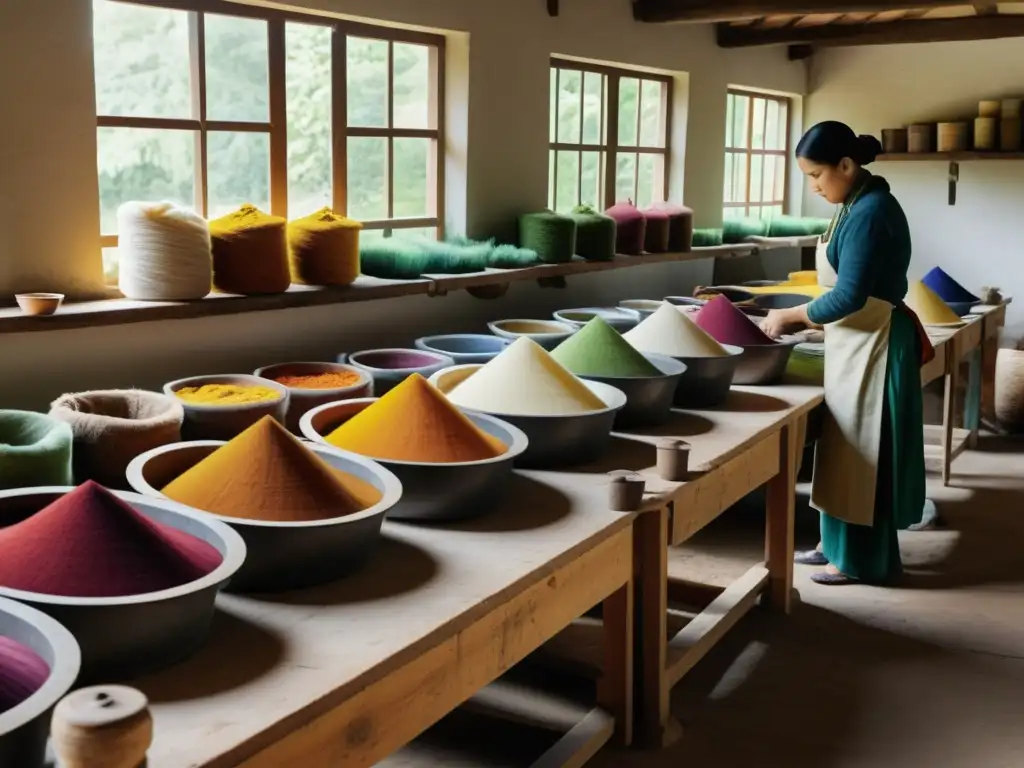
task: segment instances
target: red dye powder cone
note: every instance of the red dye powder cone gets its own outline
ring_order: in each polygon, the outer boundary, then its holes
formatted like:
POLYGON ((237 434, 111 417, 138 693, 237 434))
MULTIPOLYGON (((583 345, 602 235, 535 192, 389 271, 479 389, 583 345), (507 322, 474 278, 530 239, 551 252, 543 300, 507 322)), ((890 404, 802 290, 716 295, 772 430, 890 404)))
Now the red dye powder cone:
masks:
POLYGON ((221 563, 222 557, 214 547, 191 535, 150 520, 100 485, 89 481, 63 496, 27 519, 0 530, 0 586, 53 595, 83 597, 119 597, 155 592, 189 583, 208 574, 221 563))
POLYGON ((735 306, 723 295, 718 295, 702 307, 694 316, 695 323, 720 343, 743 347, 774 344, 775 342, 758 327, 753 320, 735 306))
POLYGON ((0 714, 18 705, 38 690, 48 678, 50 671, 45 661, 29 648, 7 637, 0 636, 0 714))

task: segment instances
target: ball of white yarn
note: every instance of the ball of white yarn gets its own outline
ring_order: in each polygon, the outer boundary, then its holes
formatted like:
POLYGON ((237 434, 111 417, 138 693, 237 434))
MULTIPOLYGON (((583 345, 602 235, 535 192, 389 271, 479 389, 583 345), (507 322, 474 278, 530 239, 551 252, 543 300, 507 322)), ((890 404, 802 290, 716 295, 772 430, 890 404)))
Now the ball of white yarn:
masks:
POLYGON ((126 298, 138 300, 188 300, 202 298, 210 292, 212 281, 212 258, 210 233, 206 220, 192 210, 167 202, 153 203, 131 201, 123 204, 118 209, 118 224, 119 288, 126 298))

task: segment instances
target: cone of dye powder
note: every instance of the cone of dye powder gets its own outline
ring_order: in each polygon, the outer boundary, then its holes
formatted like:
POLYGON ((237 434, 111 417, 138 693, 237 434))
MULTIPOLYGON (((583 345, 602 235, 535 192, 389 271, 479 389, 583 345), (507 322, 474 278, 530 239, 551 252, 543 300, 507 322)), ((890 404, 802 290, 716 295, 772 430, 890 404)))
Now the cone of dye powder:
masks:
POLYGON ((117 597, 151 593, 187 584, 209 574, 221 564, 222 557, 214 547, 192 535, 150 519, 97 483, 90 481, 79 486, 19 523, 0 529, 0 584, 11 588, 44 594, 77 597, 117 597))
POLYGON ((359 243, 360 223, 337 214, 327 206, 308 216, 290 221, 287 226, 288 251, 291 279, 296 283, 321 286, 347 286, 354 282, 358 276, 360 268, 359 243))
POLYGON ((588 376, 635 378, 661 376, 662 372, 622 337, 620 333, 599 316, 595 316, 583 328, 563 342, 551 354, 552 358, 577 376, 588 376))
POLYGON ((30 648, 8 637, 0 636, 0 715, 26 700, 41 687, 49 677, 50 669, 46 662, 30 648))
POLYGON ((772 345, 777 343, 764 333, 753 320, 739 309, 723 295, 719 295, 706 303, 693 317, 693 322, 721 344, 725 344, 742 347, 772 345))
POLYGON ((909 285, 905 302, 918 316, 923 325, 944 325, 957 324, 963 322, 959 316, 935 293, 921 282, 912 281, 909 285))
POLYGON ((209 222, 213 259, 213 285, 219 292, 246 295, 282 293, 288 290, 291 280, 289 266, 285 219, 263 213, 254 206, 246 204, 237 211, 209 222))
POLYGON ((475 462, 494 458, 505 453, 507 446, 478 427, 438 390, 419 374, 412 374, 378 400, 325 436, 327 442, 341 449, 377 459, 429 463, 475 462))
POLYGON ((646 234, 646 217, 629 201, 617 203, 604 212, 615 220, 617 225, 616 248, 617 253, 629 255, 642 255, 644 247, 646 234))
POLYGON ((161 492, 170 499, 207 512, 226 517, 277 522, 300 522, 332 519, 361 511, 379 502, 382 494, 369 483, 348 473, 332 468, 270 416, 266 416, 220 447, 164 487, 161 492))
POLYGON ((921 282, 943 300, 948 303, 967 303, 978 302, 979 298, 970 292, 941 268, 936 266, 925 275, 921 282))
POLYGON ((606 404, 581 381, 534 341, 526 337, 520 337, 502 352, 447 393, 449 399, 458 406, 487 413, 517 415, 574 415, 606 409, 606 404))
POLYGON ((728 355, 727 351, 711 336, 676 307, 666 303, 638 325, 623 335, 624 339, 641 352, 686 358, 691 357, 719 357, 728 355))

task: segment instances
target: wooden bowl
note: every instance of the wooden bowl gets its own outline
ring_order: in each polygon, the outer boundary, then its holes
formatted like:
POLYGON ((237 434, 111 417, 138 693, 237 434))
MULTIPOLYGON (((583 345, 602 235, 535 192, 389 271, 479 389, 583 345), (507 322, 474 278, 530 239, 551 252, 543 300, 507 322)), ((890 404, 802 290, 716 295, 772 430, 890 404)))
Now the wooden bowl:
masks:
POLYGON ((15 295, 16 301, 24 314, 32 316, 49 316, 55 313, 64 299, 64 294, 52 293, 24 293, 15 295))

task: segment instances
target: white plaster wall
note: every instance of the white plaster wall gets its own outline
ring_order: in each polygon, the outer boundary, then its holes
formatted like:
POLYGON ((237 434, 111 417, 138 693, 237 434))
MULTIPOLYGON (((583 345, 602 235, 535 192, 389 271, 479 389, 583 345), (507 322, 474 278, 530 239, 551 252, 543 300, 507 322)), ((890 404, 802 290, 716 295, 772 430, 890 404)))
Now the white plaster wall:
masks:
MULTIPOLYGON (((715 47, 712 28, 634 24, 629 0, 562 0, 562 16, 549 19, 543 0, 297 0, 308 9, 449 32, 448 75, 449 219, 473 235, 488 235, 506 228, 518 213, 547 205, 548 64, 553 53, 677 73, 672 196, 698 209, 698 225, 712 226, 720 222, 724 160, 725 90, 731 84, 802 94, 806 84, 805 65, 787 61, 784 50, 723 51, 715 47), (685 159, 685 191, 679 171, 685 159)), ((76 331, 0 335, 0 406, 40 406, 65 389, 130 384, 153 386, 174 376, 205 371, 247 370, 283 358, 317 357, 383 343, 408 343, 414 336, 437 330, 481 330, 486 319, 515 316, 543 316, 555 308, 682 292, 711 278, 712 263, 707 261, 572 278, 567 291, 543 291, 532 285, 516 285, 501 301, 481 302, 462 294, 431 300, 425 298, 76 331)), ((81 258, 96 249, 98 225, 91 41, 91 0, 1 0, 0 9, 0 217, 0 291, 45 290, 58 274, 79 294, 100 288, 99 256, 81 258)))
MULTIPOLYGON (((903 126, 912 122, 970 118, 976 114, 979 99, 1024 95, 1024 43, 1017 39, 979 42, 945 43, 836 49, 820 52, 811 60, 809 94, 805 101, 805 125, 832 118, 849 123, 857 132, 879 135, 882 128, 903 126)), ((872 164, 871 170, 886 177, 905 210, 911 225, 914 248, 911 277, 919 278, 934 265, 940 265, 972 291, 983 285, 999 285, 1007 294, 1024 295, 1024 162, 961 162, 956 206, 947 205, 947 162, 901 162, 872 164)), ((805 212, 809 215, 827 215, 832 212, 824 202, 810 195, 805 186, 805 212)), ((1024 321, 1024 303, 1010 305, 1008 323, 1024 321)))

